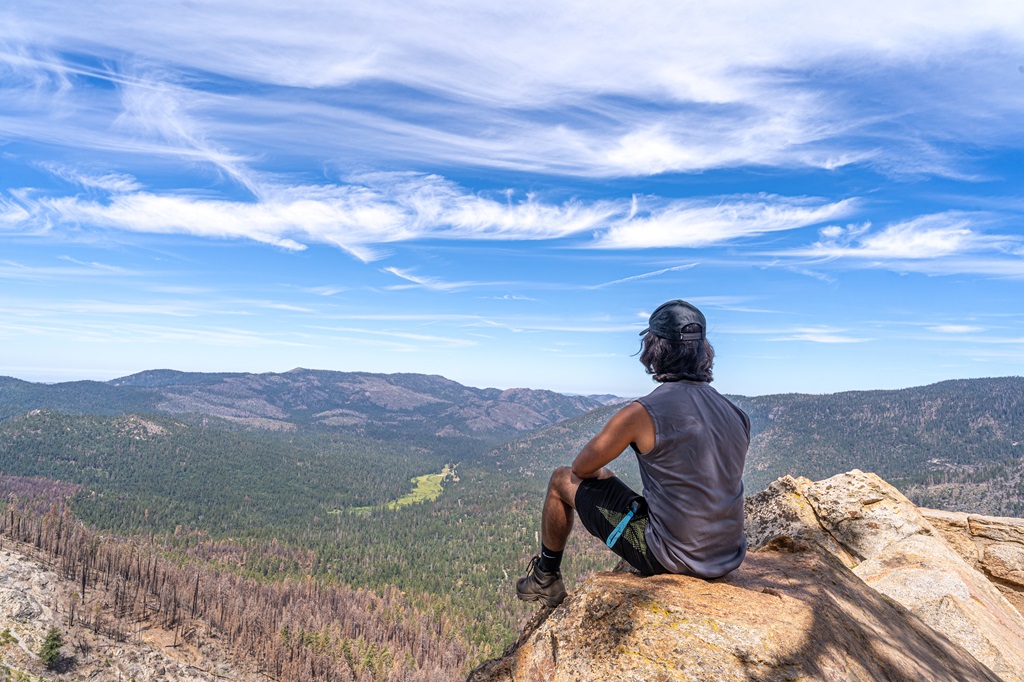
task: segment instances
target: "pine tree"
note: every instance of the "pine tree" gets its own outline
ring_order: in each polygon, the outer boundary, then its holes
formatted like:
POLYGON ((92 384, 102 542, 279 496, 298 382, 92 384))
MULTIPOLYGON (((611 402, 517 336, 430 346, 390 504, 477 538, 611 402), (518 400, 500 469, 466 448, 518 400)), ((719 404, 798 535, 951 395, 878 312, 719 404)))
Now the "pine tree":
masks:
POLYGON ((39 651, 39 656, 44 665, 49 669, 55 669, 62 658, 60 650, 63 644, 63 640, 61 632, 55 625, 48 630, 39 651))

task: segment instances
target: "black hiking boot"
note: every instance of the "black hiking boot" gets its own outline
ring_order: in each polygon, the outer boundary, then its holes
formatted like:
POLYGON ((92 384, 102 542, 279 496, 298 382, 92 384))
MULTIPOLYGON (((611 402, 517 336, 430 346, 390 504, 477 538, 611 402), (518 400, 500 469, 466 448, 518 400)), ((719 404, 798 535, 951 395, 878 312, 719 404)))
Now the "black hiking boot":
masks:
POLYGON ((540 556, 533 556, 527 570, 527 575, 516 582, 516 588, 518 599, 525 601, 541 601, 547 606, 553 608, 561 604, 567 595, 560 572, 548 573, 540 569, 540 556))

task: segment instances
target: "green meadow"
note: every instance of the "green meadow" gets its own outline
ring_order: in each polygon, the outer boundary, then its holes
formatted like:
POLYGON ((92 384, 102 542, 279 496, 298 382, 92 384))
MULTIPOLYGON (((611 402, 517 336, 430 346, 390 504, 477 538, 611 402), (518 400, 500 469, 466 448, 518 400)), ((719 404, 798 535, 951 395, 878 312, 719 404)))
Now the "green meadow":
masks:
POLYGON ((412 478, 410 482, 415 486, 408 494, 380 505, 353 507, 345 509, 336 509, 329 512, 334 514, 346 511, 364 514, 383 509, 396 510, 409 505, 432 501, 436 500, 443 493, 443 484, 449 477, 454 481, 458 481, 454 465, 445 465, 440 473, 428 474, 412 478))

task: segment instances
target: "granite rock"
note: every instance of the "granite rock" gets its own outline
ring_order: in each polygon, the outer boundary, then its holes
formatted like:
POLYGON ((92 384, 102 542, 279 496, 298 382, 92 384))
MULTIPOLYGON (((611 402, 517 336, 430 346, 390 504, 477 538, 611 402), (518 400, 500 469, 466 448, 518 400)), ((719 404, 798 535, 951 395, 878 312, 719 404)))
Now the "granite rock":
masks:
POLYGON ((470 682, 593 680, 646 681, 659 680, 773 681, 794 680, 848 682, 930 680, 968 682, 1000 679, 962 649, 934 631, 906 609, 869 588, 827 550, 812 542, 778 538, 750 556, 738 570, 714 582, 674 574, 645 578, 629 573, 598 573, 556 610, 542 610, 502 658, 487 662, 469 674, 470 682))

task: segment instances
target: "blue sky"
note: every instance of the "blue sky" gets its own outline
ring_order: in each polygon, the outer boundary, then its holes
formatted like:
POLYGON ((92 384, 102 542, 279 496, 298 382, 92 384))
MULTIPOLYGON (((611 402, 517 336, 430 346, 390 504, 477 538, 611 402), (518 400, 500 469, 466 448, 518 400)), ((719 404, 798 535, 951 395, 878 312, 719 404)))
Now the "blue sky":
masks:
POLYGON ((718 355, 715 384, 722 392, 752 394, 906 387, 952 378, 1024 374, 1024 4, 1001 2, 812 3, 791 1, 696 3, 445 2, 392 3, 262 2, 77 3, 15 0, 0 9, 0 371, 27 380, 107 379, 155 367, 202 371, 284 371, 294 367, 441 374, 470 385, 638 395, 651 387, 633 354, 649 311, 666 299, 685 298, 703 307, 718 355))

